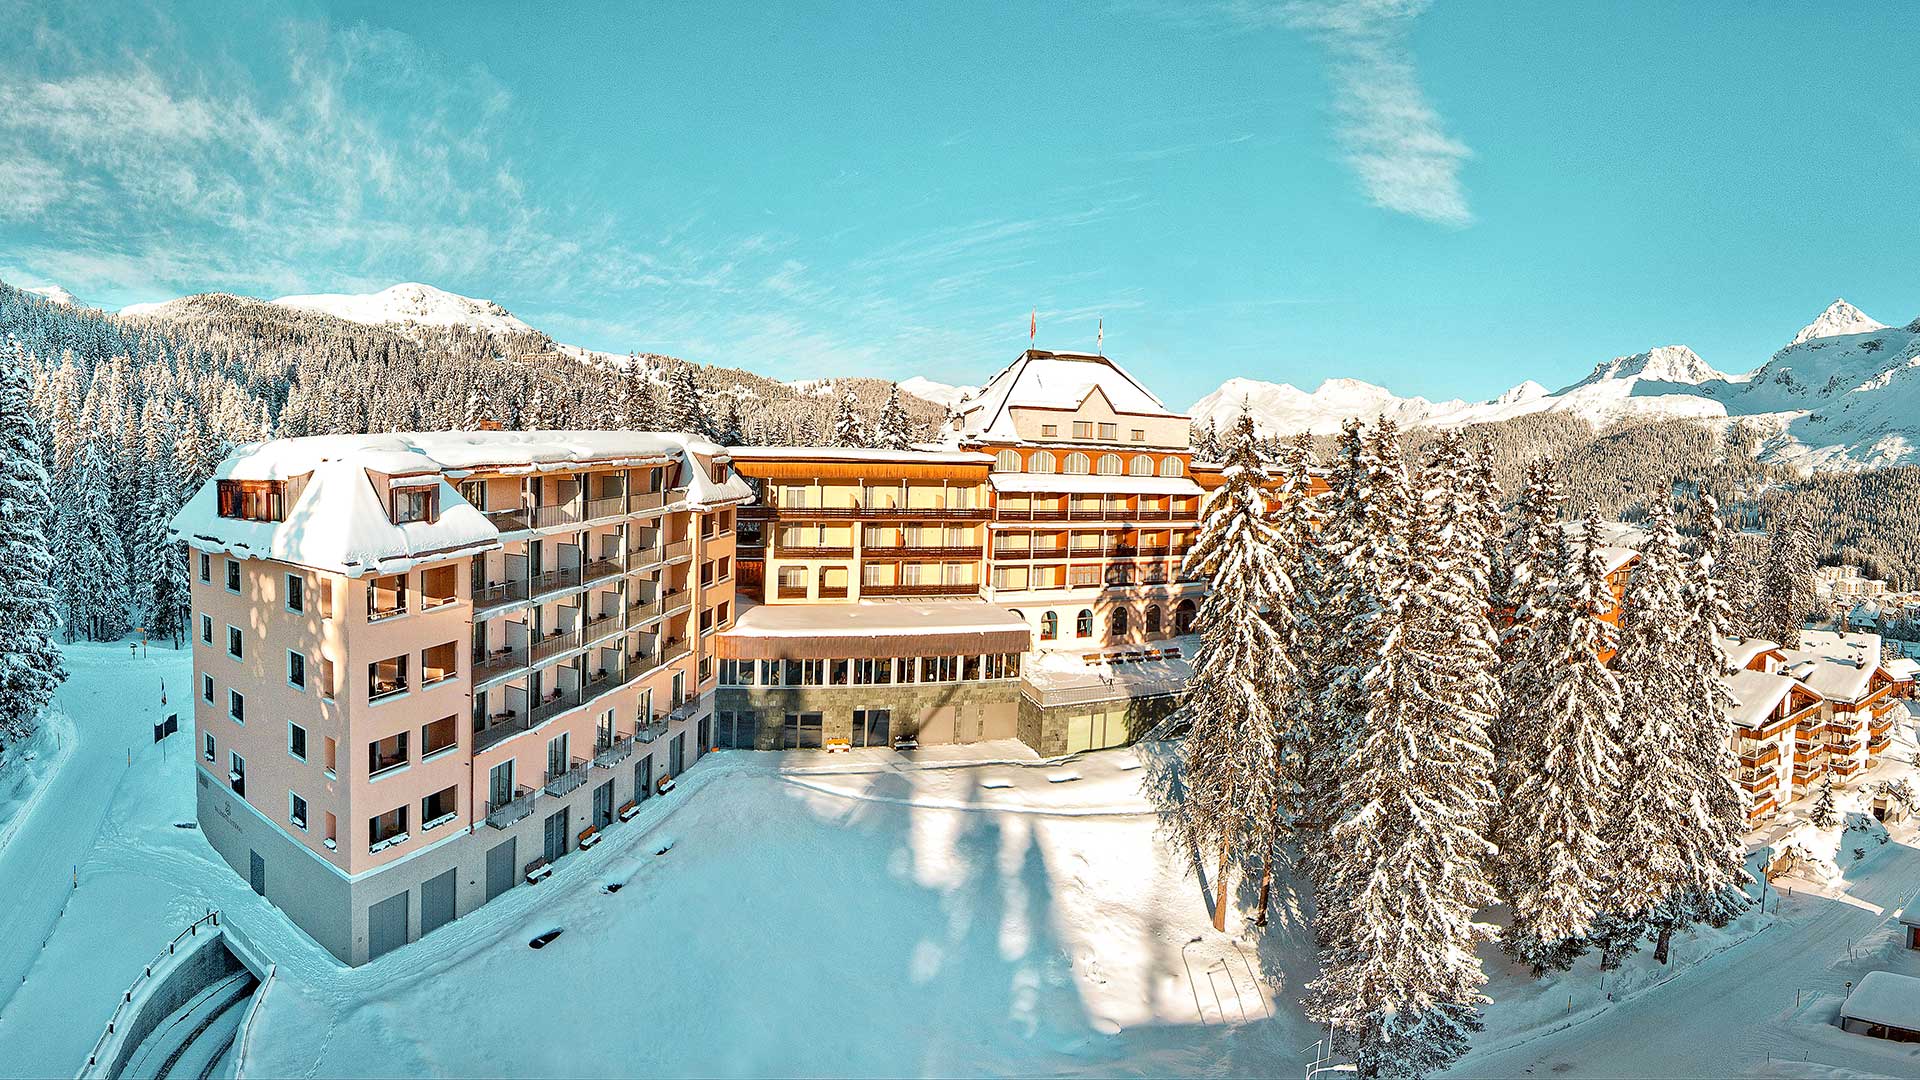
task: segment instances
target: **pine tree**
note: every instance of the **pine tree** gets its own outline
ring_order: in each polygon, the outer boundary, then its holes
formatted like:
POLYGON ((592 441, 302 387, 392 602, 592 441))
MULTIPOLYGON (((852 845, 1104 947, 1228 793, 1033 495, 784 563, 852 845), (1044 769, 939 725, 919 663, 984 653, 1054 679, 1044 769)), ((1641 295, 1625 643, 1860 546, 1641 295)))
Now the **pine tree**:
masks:
POLYGON ((705 435, 709 429, 692 365, 682 362, 673 366, 668 378, 668 390, 663 419, 665 429, 695 435, 705 435))
POLYGON ((1658 922, 1670 935, 1674 913, 1685 908, 1672 902, 1691 885, 1694 772, 1676 728, 1687 707, 1687 682, 1694 662, 1688 647, 1682 557, 1670 510, 1656 500, 1649 521, 1649 536, 1642 545, 1622 603, 1620 645, 1615 664, 1621 687, 1622 773, 1631 780, 1623 784, 1608 816, 1604 836, 1607 851, 1593 942, 1601 951, 1603 969, 1610 969, 1635 948, 1649 925, 1658 922))
POLYGON ((1838 826, 1839 819, 1830 780, 1823 782, 1809 817, 1810 822, 1818 829, 1830 830, 1838 826))
POLYGON ((1813 579, 1818 557, 1817 536, 1809 519, 1802 513, 1791 513, 1775 521, 1758 587, 1758 611, 1759 629, 1762 635, 1788 648, 1796 648, 1799 643, 1799 633, 1814 602, 1813 579))
MULTIPOLYGON (((1724 529, 1714 497, 1702 493, 1696 509, 1697 541, 1686 589, 1686 643, 1690 659, 1680 723, 1681 758, 1694 769, 1691 786, 1694 823, 1688 865, 1693 874, 1686 898, 1688 917, 1722 927, 1747 906, 1744 835, 1747 829, 1747 798, 1735 782, 1736 759, 1733 750, 1732 697, 1726 681, 1732 672, 1720 642, 1727 636, 1730 617, 1729 602, 1719 588, 1715 573, 1724 544, 1724 529)), ((1670 925, 1664 928, 1658 954, 1664 963, 1670 925)))
POLYGON ((115 640, 125 632, 128 606, 125 548, 111 521, 105 474, 96 445, 98 438, 88 438, 76 459, 69 488, 62 492, 54 550, 55 575, 62 596, 68 641, 80 634, 93 641, 115 640))
POLYGON ((1600 658, 1608 649, 1608 628, 1597 615, 1612 605, 1599 546, 1597 515, 1590 507, 1576 537, 1562 529, 1556 542, 1559 584, 1536 626, 1522 662, 1538 665, 1535 682, 1542 694, 1536 727, 1512 732, 1513 774, 1519 778, 1504 809, 1501 843, 1503 892, 1513 915, 1502 946, 1536 973, 1569 966, 1582 950, 1598 909, 1603 858, 1602 818, 1614 802, 1618 787, 1619 685, 1600 658))
MULTIPOLYGON (((1316 536, 1318 528, 1317 502, 1312 496, 1313 445, 1310 436, 1302 433, 1278 454, 1281 483, 1274 512, 1273 550, 1292 583, 1292 604, 1271 607, 1267 617, 1295 669, 1294 680, 1278 711, 1282 802, 1292 808, 1295 819, 1303 812, 1306 793, 1313 788, 1320 773, 1334 767, 1330 754, 1322 753, 1315 739, 1322 727, 1311 720, 1317 714, 1315 642, 1322 636, 1315 606, 1322 573, 1316 536)), ((1263 866, 1256 925, 1266 926, 1270 904, 1274 858, 1263 866)), ((1272 822, 1276 836, 1265 850, 1278 852, 1281 826, 1293 827, 1276 813, 1272 822)))
MULTIPOLYGON (((1485 834, 1492 760, 1487 738, 1492 630, 1485 625, 1485 585, 1474 565, 1456 566, 1463 547, 1453 532, 1467 515, 1443 485, 1437 483, 1410 518, 1403 556, 1379 597, 1380 650, 1361 680, 1367 704, 1339 787, 1341 812, 1330 839, 1342 856, 1330 866, 1328 891, 1339 906, 1321 910, 1322 972, 1309 986, 1307 1015, 1333 1029, 1336 1045, 1352 1054, 1362 1076, 1420 1076, 1444 1068, 1464 1055, 1479 1021, 1485 978, 1473 948, 1491 929, 1474 922, 1474 913, 1494 899, 1485 868, 1494 851, 1485 834)), ((1454 440, 1437 451, 1439 461, 1463 457, 1454 440)))
POLYGON ((862 447, 868 443, 855 407, 855 397, 853 389, 849 386, 837 401, 833 419, 833 445, 843 447, 862 447))
POLYGON ((912 441, 911 429, 908 417, 899 399, 899 388, 897 383, 891 385, 887 399, 880 414, 874 437, 875 443, 882 449, 904 450, 910 448, 912 441))
POLYGON ((51 636, 59 620, 49 584, 52 563, 46 531, 52 519, 48 478, 42 464, 25 369, 17 363, 0 362, 0 747, 31 735, 66 672, 51 636))
POLYGON ((1182 568, 1183 574, 1204 574, 1215 583, 1199 609, 1200 640, 1181 713, 1189 727, 1182 745, 1185 828, 1178 833, 1199 857, 1216 863, 1214 926, 1223 930, 1232 893, 1228 886, 1229 871, 1236 859, 1243 867, 1272 858, 1275 821, 1288 819, 1292 808, 1282 805, 1278 707, 1284 702, 1294 676, 1291 660, 1268 617, 1285 618, 1293 587, 1276 554, 1263 483, 1269 478, 1253 450, 1251 420, 1243 416, 1230 437, 1232 453, 1223 472, 1224 485, 1211 503, 1182 568))

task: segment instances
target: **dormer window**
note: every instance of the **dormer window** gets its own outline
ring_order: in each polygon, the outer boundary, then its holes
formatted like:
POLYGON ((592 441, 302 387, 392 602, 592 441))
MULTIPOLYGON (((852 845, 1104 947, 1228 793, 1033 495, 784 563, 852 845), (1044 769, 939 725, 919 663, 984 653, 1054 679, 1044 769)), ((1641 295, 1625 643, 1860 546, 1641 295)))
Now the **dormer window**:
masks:
POLYGON ((710 464, 710 478, 713 483, 723 484, 727 481, 728 465, 719 461, 715 461, 710 464))
POLYGON ((392 494, 392 522, 397 525, 418 522, 431 523, 437 520, 438 502, 438 487, 410 487, 395 489, 392 494))
POLYGON ((267 522, 285 521, 285 482, 276 480, 262 481, 232 480, 218 480, 217 487, 219 517, 234 519, 267 522))

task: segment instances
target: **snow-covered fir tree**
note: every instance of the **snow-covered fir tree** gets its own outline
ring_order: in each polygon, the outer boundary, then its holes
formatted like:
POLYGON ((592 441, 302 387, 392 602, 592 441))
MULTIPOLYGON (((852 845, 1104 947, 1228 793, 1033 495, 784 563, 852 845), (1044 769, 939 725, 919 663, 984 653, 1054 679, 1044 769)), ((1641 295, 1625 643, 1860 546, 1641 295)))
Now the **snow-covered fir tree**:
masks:
POLYGON ((900 401, 898 384, 891 384, 886 401, 879 415, 873 439, 876 446, 883 449, 901 450, 910 449, 912 437, 909 419, 900 401))
POLYGON ((68 641, 82 635, 92 641, 115 640, 125 632, 129 604, 124 543, 112 524, 107 478, 95 437, 82 443, 66 489, 61 492, 57 519, 57 537, 53 551, 55 572, 68 641))
POLYGON ((1825 780, 1822 784, 1809 815, 1809 821, 1817 828, 1830 830, 1838 826, 1839 818, 1832 788, 1831 780, 1825 780))
POLYGON ((1818 539, 1811 522, 1802 514, 1794 513, 1775 521, 1758 585, 1757 626, 1759 634, 1790 649, 1798 646, 1800 630, 1814 602, 1813 579, 1818 560, 1818 539))
POLYGON ((1569 966, 1583 950, 1599 906, 1604 857, 1603 818, 1615 802, 1619 781, 1620 690, 1601 656, 1611 650, 1609 628, 1599 615, 1613 604, 1598 536, 1598 516, 1590 507, 1575 535, 1562 530, 1557 541, 1558 585, 1535 627, 1523 662, 1542 664, 1533 683, 1541 695, 1541 708, 1511 733, 1509 775, 1519 777, 1503 808, 1500 835, 1503 892, 1513 918, 1501 940, 1505 950, 1537 973, 1569 966))
MULTIPOLYGON (((1316 758, 1317 708, 1314 643, 1321 637, 1314 605, 1322 572, 1316 538, 1319 502, 1312 496, 1314 455, 1311 438, 1303 434, 1285 445, 1277 457, 1281 482, 1272 516, 1274 527, 1272 546, 1292 585, 1292 604, 1270 608, 1267 616, 1286 655, 1292 659, 1295 677, 1278 711, 1282 800, 1298 819, 1313 778, 1333 764, 1316 758)), ((1263 867, 1255 925, 1267 925, 1273 881, 1272 868, 1263 867)), ((1277 850, 1280 828, 1295 823, 1273 817, 1277 850)))
POLYGON ((59 619, 49 583, 52 567, 47 531, 52 517, 48 478, 41 464, 41 451, 24 366, 0 360, 0 749, 32 733, 66 671, 52 638, 59 619))
POLYGON ((855 407, 855 393, 850 385, 839 397, 833 418, 833 445, 843 447, 861 447, 867 445, 866 434, 855 407))
POLYGON ((1656 921, 1670 933, 1675 915, 1685 911, 1684 897, 1694 878, 1689 863, 1698 848, 1692 791, 1696 779, 1677 730, 1687 707, 1688 680, 1695 664, 1688 644, 1683 558, 1670 510, 1655 499, 1647 538, 1642 544, 1622 602, 1619 646, 1614 666, 1621 688, 1621 766, 1624 779, 1607 817, 1603 837, 1607 849, 1592 943, 1600 950, 1602 969, 1614 968, 1656 921))
MULTIPOLYGON (((1687 895, 1687 919, 1722 927, 1747 907, 1744 835, 1748 829, 1747 798, 1735 781, 1737 762, 1733 749, 1732 696, 1726 681, 1732 670, 1720 643, 1727 637, 1731 614, 1727 597, 1720 591, 1715 571, 1725 546, 1725 528, 1714 496, 1702 492, 1694 512, 1696 539, 1685 587, 1685 641, 1689 659, 1679 731, 1682 760, 1691 767, 1694 826, 1687 834, 1694 846, 1687 862, 1694 875, 1687 895)), ((1657 953, 1663 962, 1675 916, 1664 927, 1657 953)))
POLYGON ((1465 1053, 1479 1021, 1485 978, 1473 948, 1492 931, 1473 917, 1494 898, 1486 867, 1495 850, 1485 833, 1493 791, 1486 725, 1491 718, 1492 630, 1486 623, 1487 593, 1478 544, 1467 543, 1480 509, 1464 503, 1454 483, 1466 474, 1465 454, 1456 438, 1437 450, 1421 504, 1410 516, 1398 563, 1387 569, 1377 615, 1379 649, 1359 681, 1367 704, 1341 768, 1338 817, 1330 832, 1330 848, 1340 853, 1328 866, 1319 931, 1325 943, 1320 976, 1309 985, 1307 1014, 1333 1030, 1335 1045, 1353 1056, 1361 1076, 1421 1076, 1446 1067, 1465 1053))
POLYGON ((673 365, 668 376, 666 401, 662 414, 662 427, 667 430, 703 435, 708 431, 708 423, 693 366, 684 362, 673 365))
POLYGON ((1274 821, 1289 818, 1294 808, 1282 804, 1279 707, 1286 701, 1294 676, 1291 660, 1269 617, 1285 620, 1293 586, 1276 553, 1264 484, 1269 478, 1254 451, 1252 421, 1243 415, 1232 431, 1223 487, 1211 502, 1181 569, 1183 574, 1207 574, 1215 584, 1201 603, 1198 621, 1200 638, 1180 717, 1188 729, 1181 746, 1184 801, 1177 835, 1218 872, 1213 882, 1215 929, 1223 929, 1233 893, 1228 884, 1231 867, 1263 865, 1273 857, 1274 821))
POLYGON ((1504 775, 1500 782, 1502 792, 1512 793, 1518 778, 1528 763, 1509 752, 1514 730, 1539 727, 1543 696, 1537 681, 1546 663, 1531 655, 1532 635, 1558 586, 1558 563, 1562 533, 1560 518, 1564 500, 1555 463, 1544 459, 1529 463, 1524 486, 1514 508, 1514 521, 1497 567, 1493 592, 1495 604, 1508 612, 1508 624, 1500 638, 1501 709, 1490 735, 1504 775))

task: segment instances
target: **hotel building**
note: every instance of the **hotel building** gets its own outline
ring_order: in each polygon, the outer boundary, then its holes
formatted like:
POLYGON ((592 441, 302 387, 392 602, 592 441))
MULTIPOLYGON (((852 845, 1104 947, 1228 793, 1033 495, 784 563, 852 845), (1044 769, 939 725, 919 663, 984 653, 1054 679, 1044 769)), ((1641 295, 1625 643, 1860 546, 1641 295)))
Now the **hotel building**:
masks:
POLYGON ((717 640, 734 621, 734 515, 750 494, 719 446, 682 436, 638 432, 495 432, 324 436, 246 445, 233 452, 172 523, 192 562, 198 819, 211 845, 253 886, 339 959, 361 964, 551 870, 550 865, 656 791, 711 746, 717 640))

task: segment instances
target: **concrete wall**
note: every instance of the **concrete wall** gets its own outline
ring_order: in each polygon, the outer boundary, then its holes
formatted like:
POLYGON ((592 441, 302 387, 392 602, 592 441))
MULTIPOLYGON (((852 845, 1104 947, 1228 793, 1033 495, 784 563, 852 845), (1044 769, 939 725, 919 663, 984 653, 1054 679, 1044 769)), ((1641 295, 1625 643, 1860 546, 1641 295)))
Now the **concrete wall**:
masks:
POLYGON ((149 976, 143 976, 132 991, 132 1000, 124 1003, 111 1022, 112 1028, 96 1051, 95 1058, 80 1069, 80 1077, 120 1077, 129 1058, 162 1021, 211 984, 245 966, 225 947, 223 929, 204 924, 199 932, 182 940, 172 956, 164 956, 149 976))

